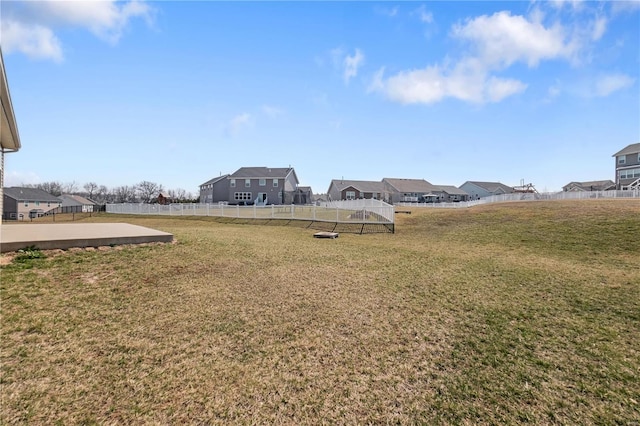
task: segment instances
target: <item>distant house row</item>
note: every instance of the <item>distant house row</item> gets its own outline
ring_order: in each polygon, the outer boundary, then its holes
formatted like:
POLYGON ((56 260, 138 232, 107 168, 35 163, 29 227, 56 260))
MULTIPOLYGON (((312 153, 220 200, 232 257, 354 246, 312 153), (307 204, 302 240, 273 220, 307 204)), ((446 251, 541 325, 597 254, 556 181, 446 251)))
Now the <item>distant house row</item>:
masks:
MULTIPOLYGON (((222 203, 234 205, 301 204, 310 204, 317 200, 309 186, 300 186, 296 171, 292 168, 242 167, 235 172, 215 177, 200 185, 200 203, 222 203)), ((386 178, 381 181, 332 180, 327 192, 326 201, 358 199, 378 199, 389 203, 408 202, 454 202, 471 200, 493 195, 515 192, 515 188, 496 182, 486 182, 468 181, 459 188, 449 185, 434 185, 423 179, 386 178)))
POLYGON ((59 213, 72 212, 92 212, 97 204, 81 196, 64 194, 59 197, 54 196, 41 189, 33 188, 14 187, 4 188, 3 195, 3 220, 24 220, 43 216, 55 212, 59 213))

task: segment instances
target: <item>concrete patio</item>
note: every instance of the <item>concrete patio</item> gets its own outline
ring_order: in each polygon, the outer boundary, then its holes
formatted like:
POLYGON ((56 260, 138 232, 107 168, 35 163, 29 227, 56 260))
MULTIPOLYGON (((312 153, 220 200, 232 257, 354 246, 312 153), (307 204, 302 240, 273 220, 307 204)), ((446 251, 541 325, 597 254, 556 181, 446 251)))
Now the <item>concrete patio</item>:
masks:
POLYGON ((74 247, 92 247, 129 244, 137 244, 153 242, 173 242, 173 235, 168 233, 140 226, 123 223, 60 224, 25 224, 1 224, 0 229, 0 252, 7 252, 16 251, 25 247, 34 246, 42 250, 53 249, 66 249, 74 247))

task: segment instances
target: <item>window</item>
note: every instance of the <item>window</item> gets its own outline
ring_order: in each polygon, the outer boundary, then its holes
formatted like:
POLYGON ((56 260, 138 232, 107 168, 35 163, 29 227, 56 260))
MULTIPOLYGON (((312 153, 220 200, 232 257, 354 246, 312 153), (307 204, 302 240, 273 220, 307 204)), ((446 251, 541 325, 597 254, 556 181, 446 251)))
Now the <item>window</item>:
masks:
POLYGON ((259 186, 266 186, 266 179, 259 179, 259 186))
POLYGON ((624 155, 618 157, 618 164, 625 164, 626 162, 626 156, 624 155))
POLYGON ((620 179, 625 179, 640 178, 640 168, 635 168, 637 169, 632 169, 624 170, 620 171, 620 179))
POLYGON ((278 187, 278 181, 277 179, 273 179, 273 187, 278 187))
POLYGON ((236 185, 236 181, 235 179, 231 179, 230 182, 230 187, 235 187, 236 185))
POLYGON ((249 179, 245 179, 245 187, 251 187, 251 180, 249 179))
POLYGON ((251 200, 252 198, 252 193, 250 192, 235 192, 234 195, 234 199, 237 201, 244 201, 251 200))
POLYGON ((355 191, 346 191, 346 199, 349 200, 354 200, 356 198, 355 193, 356 195, 355 191))
POLYGON ((37 200, 35 203, 36 206, 39 206, 40 204, 39 200, 38 202, 37 200))

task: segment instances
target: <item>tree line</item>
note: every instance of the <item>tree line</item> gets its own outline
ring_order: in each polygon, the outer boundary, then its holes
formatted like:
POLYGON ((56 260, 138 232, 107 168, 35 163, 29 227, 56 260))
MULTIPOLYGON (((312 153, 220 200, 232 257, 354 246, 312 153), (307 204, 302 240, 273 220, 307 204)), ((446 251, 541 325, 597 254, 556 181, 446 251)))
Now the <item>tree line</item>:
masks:
POLYGON ((168 197, 173 203, 185 203, 198 202, 200 198, 181 188, 165 190, 162 185, 154 182, 144 181, 134 185, 126 185, 110 188, 104 185, 99 185, 94 182, 89 182, 80 187, 76 182, 64 183, 55 181, 33 184, 24 184, 23 187, 40 189, 56 197, 63 194, 78 195, 82 196, 98 204, 121 203, 156 203, 158 200, 158 196, 162 193, 168 197))

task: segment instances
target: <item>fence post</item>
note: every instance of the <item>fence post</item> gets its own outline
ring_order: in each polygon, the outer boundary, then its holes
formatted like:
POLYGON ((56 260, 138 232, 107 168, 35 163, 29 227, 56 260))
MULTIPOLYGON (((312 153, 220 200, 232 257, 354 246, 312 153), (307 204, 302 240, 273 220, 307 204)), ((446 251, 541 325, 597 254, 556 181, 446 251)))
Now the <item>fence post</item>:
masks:
POLYGON ((314 203, 313 208, 313 212, 312 216, 314 221, 316 220, 316 206, 314 203))
POLYGON ((253 209, 253 218, 256 219, 257 215, 257 210, 256 212, 257 207, 255 203, 254 202, 253 209))
POLYGON ((271 208, 271 218, 273 219, 275 216, 274 210, 274 206, 272 203, 271 208))
POLYGON ((294 206, 293 203, 290 207, 291 211, 291 217, 293 220, 294 216, 294 206))
POLYGON ((239 204, 237 204, 236 207, 236 218, 239 218, 240 217, 239 208, 239 204))

